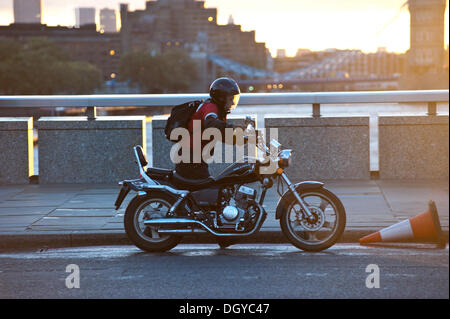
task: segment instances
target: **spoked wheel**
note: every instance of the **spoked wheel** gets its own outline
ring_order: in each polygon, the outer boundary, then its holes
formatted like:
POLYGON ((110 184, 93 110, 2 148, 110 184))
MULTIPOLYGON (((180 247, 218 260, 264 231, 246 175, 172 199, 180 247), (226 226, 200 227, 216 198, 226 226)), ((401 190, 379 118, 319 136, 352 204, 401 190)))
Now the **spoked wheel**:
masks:
POLYGON ((175 201, 176 200, 162 193, 160 194, 153 194, 152 196, 136 197, 132 200, 127 208, 124 218, 125 229, 128 237, 135 245, 143 250, 151 252, 160 252, 169 250, 177 245, 181 239, 181 236, 173 235, 163 235, 159 234, 156 227, 145 226, 144 221, 157 218, 165 218, 175 201))
POLYGON ((346 217, 345 210, 340 200, 331 192, 324 188, 312 190, 299 194, 313 215, 313 219, 308 219, 302 212, 300 206, 293 194, 289 197, 288 204, 284 209, 280 221, 280 225, 284 234, 294 246, 306 251, 320 251, 326 249, 335 244, 342 234, 344 230, 346 222, 346 217))

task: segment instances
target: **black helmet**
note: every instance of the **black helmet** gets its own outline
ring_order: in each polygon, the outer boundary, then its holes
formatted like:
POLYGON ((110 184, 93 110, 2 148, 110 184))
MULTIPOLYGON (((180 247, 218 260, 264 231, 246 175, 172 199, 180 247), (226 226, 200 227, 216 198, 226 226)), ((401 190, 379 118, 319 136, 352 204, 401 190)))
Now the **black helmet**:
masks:
POLYGON ((219 78, 212 82, 210 89, 210 96, 213 102, 222 108, 225 105, 227 96, 233 96, 237 95, 236 105, 240 94, 240 90, 238 85, 234 79, 228 78, 219 78))

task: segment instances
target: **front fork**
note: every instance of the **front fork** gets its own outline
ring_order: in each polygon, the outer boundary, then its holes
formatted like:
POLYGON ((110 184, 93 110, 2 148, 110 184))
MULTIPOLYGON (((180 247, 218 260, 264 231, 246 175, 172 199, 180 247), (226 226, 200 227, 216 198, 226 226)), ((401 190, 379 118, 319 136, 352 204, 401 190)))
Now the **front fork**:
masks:
POLYGON ((314 218, 313 214, 311 212, 308 207, 302 199, 298 193, 295 188, 295 184, 292 183, 288 178, 284 172, 281 175, 282 180, 288 185, 289 190, 293 193, 299 204, 302 210, 306 216, 308 220, 313 220, 314 218))

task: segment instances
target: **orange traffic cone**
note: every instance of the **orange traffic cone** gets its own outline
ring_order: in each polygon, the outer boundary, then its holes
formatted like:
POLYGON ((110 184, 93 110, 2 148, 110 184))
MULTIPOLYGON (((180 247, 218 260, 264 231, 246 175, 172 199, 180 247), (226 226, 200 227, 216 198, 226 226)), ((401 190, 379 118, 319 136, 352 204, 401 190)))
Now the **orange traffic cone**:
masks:
POLYGON ((368 244, 378 242, 389 242, 402 241, 414 239, 421 240, 428 240, 432 239, 439 243, 442 239, 442 232, 439 219, 434 201, 429 201, 429 209, 425 212, 409 219, 400 222, 383 229, 379 231, 366 236, 360 239, 360 244, 368 244))

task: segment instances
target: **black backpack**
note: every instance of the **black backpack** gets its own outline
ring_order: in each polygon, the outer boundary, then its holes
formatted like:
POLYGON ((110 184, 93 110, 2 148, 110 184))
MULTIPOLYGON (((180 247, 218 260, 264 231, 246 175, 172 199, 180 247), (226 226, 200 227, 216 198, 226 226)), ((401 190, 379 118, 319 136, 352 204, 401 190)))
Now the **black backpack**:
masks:
POLYGON ((171 140, 170 137, 172 130, 182 127, 187 129, 189 121, 194 113, 195 113, 197 109, 203 102, 203 100, 198 100, 194 101, 188 102, 173 107, 170 115, 166 122, 165 131, 165 135, 168 140, 172 142, 179 142, 176 140, 171 140))

